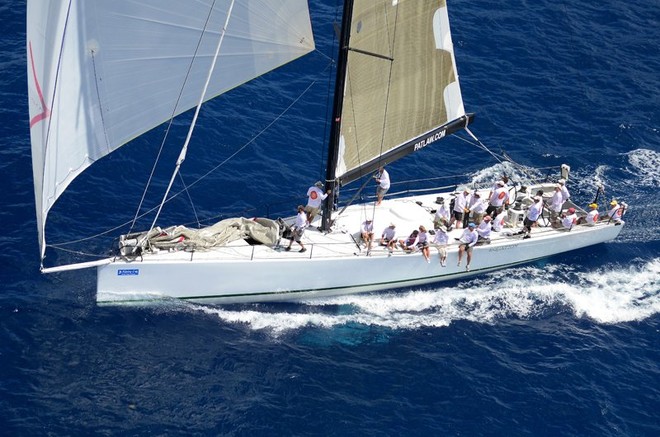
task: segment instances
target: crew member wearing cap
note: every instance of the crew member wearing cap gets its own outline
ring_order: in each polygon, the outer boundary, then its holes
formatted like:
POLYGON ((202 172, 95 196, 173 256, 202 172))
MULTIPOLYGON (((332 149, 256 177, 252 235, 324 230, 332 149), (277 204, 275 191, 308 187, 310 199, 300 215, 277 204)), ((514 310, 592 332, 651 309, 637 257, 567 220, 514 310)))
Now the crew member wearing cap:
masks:
POLYGON ((450 216, 448 208, 445 206, 443 197, 437 197, 435 203, 439 205, 435 212, 434 219, 434 228, 437 229, 439 225, 448 226, 449 224, 450 216))
POLYGON ((595 203, 593 203, 589 205, 590 210, 587 215, 586 218, 586 223, 589 225, 593 225, 597 223, 599 219, 598 205, 595 203))
POLYGON ((381 166, 378 173, 375 177, 377 184, 378 182, 377 195, 377 201, 376 206, 380 205, 382 201, 384 196, 389 189, 391 184, 389 175, 383 166, 381 166))
POLYGON ((589 211, 586 216, 578 220, 578 224, 585 224, 589 226, 592 226, 596 224, 599 218, 598 207, 597 203, 592 203, 588 205, 589 211))
POLYGON ((470 194, 468 189, 464 188, 461 194, 456 196, 454 202, 453 215, 450 222, 450 228, 455 221, 456 224, 456 229, 461 228, 464 219, 464 215, 470 200, 470 194))
POLYGON ((497 215, 494 220, 491 221, 491 223, 492 231, 496 232, 500 232, 505 226, 505 221, 507 217, 507 211, 503 208, 497 215))
POLYGON ((367 248, 367 254, 369 254, 372 246, 373 238, 374 234, 373 233, 373 223, 371 219, 367 218, 361 225, 361 236, 362 240, 367 248))
POLYGON ((469 222, 475 222, 475 226, 477 223, 472 219, 472 212, 471 208, 480 200, 480 196, 477 190, 474 190, 472 193, 468 192, 468 197, 465 209, 464 208, 463 224, 463 228, 467 228, 469 222))
POLYGON ((460 266, 463 253, 466 252, 467 254, 467 260, 466 271, 470 271, 470 265, 472 257, 472 251, 478 240, 478 234, 476 230, 476 225, 473 223, 469 223, 467 228, 463 232, 463 233, 459 239, 458 262, 457 266, 461 267, 460 266))
POLYGON ((562 205, 570 199, 570 194, 566 186, 566 180, 562 178, 556 182, 560 185, 560 189, 562 194, 562 205))
POLYGON ((492 224, 490 215, 483 216, 483 221, 477 226, 476 230, 479 236, 478 240, 478 244, 488 243, 490 242, 491 228, 492 224))
POLYGON ((475 191, 472 204, 470 207, 470 213, 472 217, 472 220, 477 226, 480 225, 485 214, 486 210, 488 206, 484 200, 482 200, 479 192, 475 191))
POLYGON ((503 206, 509 202, 509 198, 508 189, 504 181, 498 181, 489 198, 489 205, 486 210, 486 214, 491 215, 497 211, 499 211, 503 206))
POLYGON ((626 211, 627 205, 623 202, 618 203, 615 199, 610 202, 610 209, 606 215, 601 217, 601 221, 602 220, 612 221, 616 223, 622 223, 622 218, 626 211))
POLYGON ((493 194, 494 191, 498 189, 498 187, 506 187, 508 192, 508 186, 507 186, 509 179, 506 175, 502 175, 501 179, 497 180, 492 186, 488 195, 487 199, 490 199, 493 194))
POLYGON ((447 251, 446 248, 448 244, 448 233, 447 229, 444 225, 440 225, 436 227, 433 242, 439 253, 440 263, 442 267, 446 266, 447 251))
POLYGON ((554 188, 554 192, 551 198, 549 207, 548 208, 550 212, 550 217, 551 223, 553 227, 559 227, 559 217, 562 211, 562 207, 564 202, 563 197, 561 190, 561 185, 556 184, 554 188))
POLYGON ((329 189, 325 194, 322 190, 323 184, 321 181, 317 181, 314 186, 310 187, 307 192, 308 200, 306 208, 305 206, 305 211, 307 215, 308 222, 311 224, 313 220, 318 213, 322 204, 323 200, 325 200, 331 192, 329 189))
POLYGON ((295 222, 291 229, 292 233, 288 247, 284 250, 290 251, 293 243, 295 241, 301 246, 300 253, 307 251, 301 240, 305 230, 308 225, 308 221, 307 216, 302 205, 297 206, 297 214, 295 222))
POLYGON ((507 175, 503 174, 499 180, 494 184, 492 189, 494 190, 495 189, 499 186, 502 186, 507 187, 507 185, 509 181, 509 179, 507 175))
POLYGON ((380 245, 385 246, 389 251, 390 256, 396 246, 396 232, 395 230, 396 226, 393 222, 388 227, 383 230, 381 237, 380 245))
POLYGON ((577 223, 577 217, 575 208, 572 207, 567 210, 567 214, 562 215, 561 223, 563 228, 566 229, 571 230, 577 223))
POLYGON ((531 228, 535 225, 543 210, 543 204, 542 197, 537 195, 532 198, 534 203, 531 204, 527 212, 527 214, 523 222, 523 239, 530 238, 531 228))

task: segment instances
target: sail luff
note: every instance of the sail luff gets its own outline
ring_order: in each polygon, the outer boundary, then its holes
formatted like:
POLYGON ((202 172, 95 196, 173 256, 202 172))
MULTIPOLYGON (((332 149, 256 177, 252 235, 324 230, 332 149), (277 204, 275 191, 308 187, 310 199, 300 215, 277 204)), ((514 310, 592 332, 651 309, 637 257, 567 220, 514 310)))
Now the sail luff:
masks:
POLYGON ((50 1, 38 4, 33 1, 27 4, 27 25, 26 36, 29 102, 29 122, 31 138, 31 151, 38 236, 40 248, 40 258, 43 259, 45 252, 45 223, 47 214, 54 201, 55 194, 46 189, 52 173, 48 163, 53 150, 47 147, 47 140, 52 124, 52 110, 55 105, 55 94, 53 90, 57 82, 66 26, 71 8, 71 3, 50 1))

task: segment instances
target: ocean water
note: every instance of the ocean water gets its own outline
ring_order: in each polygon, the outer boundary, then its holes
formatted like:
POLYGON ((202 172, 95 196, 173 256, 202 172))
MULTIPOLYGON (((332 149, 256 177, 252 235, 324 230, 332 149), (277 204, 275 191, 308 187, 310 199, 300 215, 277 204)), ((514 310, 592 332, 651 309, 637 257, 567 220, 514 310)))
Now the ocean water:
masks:
MULTIPOLYGON (((573 169, 570 185, 573 197, 589 204, 599 184, 605 184, 605 197, 625 200, 630 206, 625 229, 616 241, 508 270, 440 286, 286 304, 217 306, 169 301, 146 307, 100 307, 95 304, 95 276, 88 271, 40 275, 30 161, 26 81, 24 2, 0 1, 3 35, 0 50, 0 168, 2 237, 0 255, 0 428, 3 435, 435 435, 660 436, 660 142, 660 10, 657 1, 552 2, 547 0, 497 2, 456 0, 448 2, 465 108, 478 114, 472 130, 494 151, 504 150, 520 164, 555 168, 566 161, 573 169)), ((182 177, 189 189, 167 204, 162 222, 195 223, 194 211, 202 221, 239 211, 286 211, 303 201, 307 187, 323 175, 328 93, 337 1, 310 0, 318 52, 204 106, 182 177)), ((73 183, 51 212, 47 230, 50 242, 66 250, 48 250, 47 266, 79 259, 78 251, 102 252, 112 239, 112 233, 69 246, 68 241, 101 234, 132 219, 164 132, 158 128, 106 158, 73 183)), ((392 180, 438 176, 462 170, 470 181, 487 183, 506 168, 477 149, 452 137, 390 166, 392 180)), ((186 132, 187 114, 178 121, 156 172, 168 178, 186 132)), ((149 209, 159 201, 165 181, 151 187, 149 209)), ((147 216, 137 226, 150 224, 147 216)))

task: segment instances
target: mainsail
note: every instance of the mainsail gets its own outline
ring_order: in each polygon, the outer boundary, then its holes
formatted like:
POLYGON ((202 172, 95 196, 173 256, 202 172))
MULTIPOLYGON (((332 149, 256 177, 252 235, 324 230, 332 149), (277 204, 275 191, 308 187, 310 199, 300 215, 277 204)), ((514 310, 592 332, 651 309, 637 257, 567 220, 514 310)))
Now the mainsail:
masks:
POLYGON ((28 81, 33 170, 38 227, 42 258, 45 250, 45 224, 48 211, 73 179, 94 162, 141 134, 196 105, 209 70, 222 28, 230 10, 231 15, 215 70, 206 96, 207 100, 312 51, 314 46, 307 0, 198 0, 193 2, 176 0, 68 0, 29 0, 27 8, 28 81))
POLYGON ((445 0, 355 0, 353 6, 343 91, 344 101, 339 119, 341 124, 335 175, 342 185, 369 173, 379 166, 419 149, 443 137, 459 127, 464 127, 467 121, 458 80, 445 0))

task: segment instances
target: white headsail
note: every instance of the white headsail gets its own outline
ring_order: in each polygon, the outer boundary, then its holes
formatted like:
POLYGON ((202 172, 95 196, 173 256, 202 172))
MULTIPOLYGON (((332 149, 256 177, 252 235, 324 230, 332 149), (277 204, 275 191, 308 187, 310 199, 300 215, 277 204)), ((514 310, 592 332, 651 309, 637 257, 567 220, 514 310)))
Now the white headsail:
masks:
MULTIPOLYGON (((27 26, 28 77, 31 139, 37 218, 42 257, 45 250, 45 223, 48 212, 56 200, 76 176, 91 164, 134 138, 197 104, 229 9, 230 0, 198 0, 193 2, 177 0, 68 0, 29 0, 28 5, 27 26)), ((314 44, 306 0, 235 0, 226 34, 207 94, 207 100, 312 51, 314 44)))

